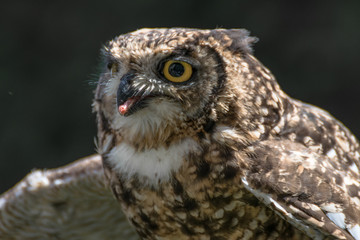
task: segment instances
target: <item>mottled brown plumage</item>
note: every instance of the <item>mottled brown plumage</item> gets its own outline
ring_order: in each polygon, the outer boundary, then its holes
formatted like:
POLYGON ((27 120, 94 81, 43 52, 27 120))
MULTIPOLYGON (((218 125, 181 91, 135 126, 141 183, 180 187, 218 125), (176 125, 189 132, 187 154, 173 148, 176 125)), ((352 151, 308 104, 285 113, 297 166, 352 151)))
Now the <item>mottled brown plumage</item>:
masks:
POLYGON ((98 118, 98 148, 103 157, 106 178, 129 220, 143 239, 326 239, 324 238, 360 239, 360 209, 359 144, 355 138, 345 127, 326 112, 288 97, 280 88, 271 73, 252 55, 251 45, 256 39, 248 36, 247 31, 239 29, 226 30, 170 29, 143 29, 114 38, 104 49, 104 58, 107 66, 100 78, 96 93, 94 105, 98 118), (167 61, 181 61, 180 72, 173 71, 173 76, 182 76, 185 64, 190 64, 192 68, 192 78, 180 83, 169 81, 164 72, 167 61))

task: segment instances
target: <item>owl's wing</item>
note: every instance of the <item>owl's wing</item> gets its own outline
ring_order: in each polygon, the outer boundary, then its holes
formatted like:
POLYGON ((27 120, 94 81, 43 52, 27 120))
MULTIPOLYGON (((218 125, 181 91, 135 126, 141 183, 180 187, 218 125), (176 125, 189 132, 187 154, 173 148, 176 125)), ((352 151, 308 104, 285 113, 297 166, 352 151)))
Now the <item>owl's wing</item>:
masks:
POLYGON ((14 187, 7 192, 0 196, 0 239, 138 239, 137 235, 125 218, 118 203, 113 197, 111 191, 105 187, 103 180, 103 170, 100 155, 93 155, 63 167, 51 170, 38 170, 34 171, 28 175, 14 187))
POLYGON ((360 180, 358 166, 352 161, 347 163, 343 160, 335 160, 342 163, 336 166, 329 157, 310 150, 303 145, 288 140, 282 141, 268 140, 261 146, 255 148, 255 155, 250 161, 251 168, 242 179, 244 185, 249 191, 283 218, 315 239, 322 239, 326 236, 332 238, 360 240, 360 180))

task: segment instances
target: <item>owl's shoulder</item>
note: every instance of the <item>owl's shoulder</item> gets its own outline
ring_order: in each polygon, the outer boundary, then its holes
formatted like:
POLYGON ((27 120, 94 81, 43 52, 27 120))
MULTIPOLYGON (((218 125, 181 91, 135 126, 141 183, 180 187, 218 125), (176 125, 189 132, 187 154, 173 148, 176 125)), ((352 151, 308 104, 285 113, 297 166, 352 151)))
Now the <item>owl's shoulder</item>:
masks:
POLYGON ((360 229, 359 223, 360 219, 359 149, 357 141, 343 125, 326 112, 310 105, 295 102, 290 113, 284 115, 277 127, 268 138, 250 147, 253 154, 247 159, 249 168, 243 176, 242 181, 245 187, 259 199, 298 228, 315 238, 323 234, 349 239, 359 239, 360 229))

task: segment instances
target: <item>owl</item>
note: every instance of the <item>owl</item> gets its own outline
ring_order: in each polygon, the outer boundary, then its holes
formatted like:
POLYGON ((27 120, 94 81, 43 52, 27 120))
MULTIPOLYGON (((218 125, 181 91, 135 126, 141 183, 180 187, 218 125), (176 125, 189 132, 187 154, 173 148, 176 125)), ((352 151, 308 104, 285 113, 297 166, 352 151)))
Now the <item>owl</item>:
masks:
POLYGON ((348 129, 326 112, 318 108, 290 98, 280 88, 272 74, 253 56, 251 46, 257 40, 242 29, 223 29, 207 30, 174 28, 170 29, 143 29, 120 36, 109 42, 103 50, 105 66, 99 80, 94 103, 98 124, 98 150, 102 157, 106 180, 126 216, 142 239, 353 239, 360 240, 360 148, 358 142, 348 129))
POLYGON ((109 42, 102 50, 104 66, 97 85, 93 106, 97 115, 98 131, 97 147, 99 154, 55 170, 36 171, 32 173, 11 190, 0 197, 0 239, 129 239, 136 237, 125 217, 141 239, 210 239, 345 239, 360 240, 360 147, 358 141, 347 128, 325 111, 291 98, 282 91, 272 74, 252 55, 252 46, 256 39, 243 29, 220 29, 208 30, 174 28, 170 29, 141 29, 118 37, 109 42))

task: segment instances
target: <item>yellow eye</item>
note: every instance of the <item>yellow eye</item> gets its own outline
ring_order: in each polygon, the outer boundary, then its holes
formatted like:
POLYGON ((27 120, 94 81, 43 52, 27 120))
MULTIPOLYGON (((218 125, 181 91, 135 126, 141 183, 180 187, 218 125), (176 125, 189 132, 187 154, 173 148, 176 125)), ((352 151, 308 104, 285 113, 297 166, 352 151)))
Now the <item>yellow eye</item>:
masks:
POLYGON ((173 60, 169 60, 164 64, 163 73, 166 79, 170 81, 179 83, 182 82, 189 80, 193 73, 192 66, 186 62, 182 61, 173 60))

